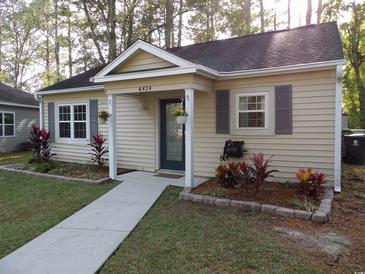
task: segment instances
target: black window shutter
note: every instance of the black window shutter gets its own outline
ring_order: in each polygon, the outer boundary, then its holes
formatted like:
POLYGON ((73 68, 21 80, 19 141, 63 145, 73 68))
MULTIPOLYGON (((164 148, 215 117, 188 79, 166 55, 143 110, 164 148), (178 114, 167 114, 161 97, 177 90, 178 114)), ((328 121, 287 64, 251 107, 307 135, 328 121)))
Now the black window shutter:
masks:
POLYGON ((48 130, 50 133, 50 138, 53 140, 55 140, 55 106, 54 102, 49 102, 48 105, 48 130))
POLYGON ((276 119, 275 128, 275 134, 292 134, 292 85, 286 85, 284 86, 275 86, 275 121, 276 119))
POLYGON ((229 134, 230 132, 230 91, 228 90, 217 90, 216 93, 216 133, 219 134, 229 134))
POLYGON ((91 100, 89 101, 90 121, 90 138, 91 142, 93 140, 93 136, 96 136, 98 133, 98 100, 91 100))

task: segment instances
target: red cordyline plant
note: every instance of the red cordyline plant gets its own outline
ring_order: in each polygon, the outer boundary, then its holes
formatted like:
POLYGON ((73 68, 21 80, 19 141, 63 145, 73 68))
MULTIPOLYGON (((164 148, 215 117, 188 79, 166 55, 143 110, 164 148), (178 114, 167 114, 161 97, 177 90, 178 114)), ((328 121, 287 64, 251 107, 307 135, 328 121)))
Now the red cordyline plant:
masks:
POLYGON ((105 146, 106 138, 102 135, 95 135, 94 134, 93 139, 91 144, 88 144, 92 147, 92 151, 91 155, 92 155, 91 159, 98 167, 100 170, 103 166, 105 160, 104 155, 109 152, 105 146))
POLYGON ((41 142, 41 132, 40 128, 35 125, 32 125, 32 129, 30 134, 31 134, 30 138, 29 138, 32 145, 33 149, 32 149, 34 157, 36 160, 40 160, 41 142))
POLYGON ((51 151, 53 145, 52 141, 50 137, 50 132, 45 130, 46 129, 42 129, 40 132, 41 138, 41 144, 40 157, 43 162, 48 162, 53 154, 52 155, 51 151))
POLYGON ((321 187, 325 182, 326 174, 322 172, 315 172, 310 168, 306 169, 299 169, 296 174, 297 178, 299 181, 299 185, 302 190, 305 194, 317 199, 320 192, 321 187))
POLYGON ((48 162, 53 154, 52 155, 51 151, 53 145, 52 142, 50 138, 50 132, 46 131, 45 129, 41 129, 33 124, 32 128, 30 140, 32 144, 33 148, 34 158, 37 162, 38 161, 48 162))
POLYGON ((253 156, 249 158, 253 162, 253 167, 248 167, 251 171, 252 176, 252 180, 255 186, 256 193, 257 193, 261 190, 264 185, 266 179, 273 176, 272 173, 277 172, 279 171, 277 170, 270 169, 271 165, 271 161, 272 157, 268 158, 270 159, 265 159, 264 155, 263 153, 259 153, 257 154, 253 154, 253 156))

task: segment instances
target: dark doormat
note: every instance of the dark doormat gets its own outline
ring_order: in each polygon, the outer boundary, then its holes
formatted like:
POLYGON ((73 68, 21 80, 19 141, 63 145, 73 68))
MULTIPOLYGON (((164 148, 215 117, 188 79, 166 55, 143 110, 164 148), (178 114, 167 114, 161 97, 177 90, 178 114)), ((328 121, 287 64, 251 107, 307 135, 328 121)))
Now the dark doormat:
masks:
POLYGON ((158 177, 169 178, 174 179, 178 179, 184 177, 184 175, 175 174, 159 173, 154 175, 154 176, 158 177))

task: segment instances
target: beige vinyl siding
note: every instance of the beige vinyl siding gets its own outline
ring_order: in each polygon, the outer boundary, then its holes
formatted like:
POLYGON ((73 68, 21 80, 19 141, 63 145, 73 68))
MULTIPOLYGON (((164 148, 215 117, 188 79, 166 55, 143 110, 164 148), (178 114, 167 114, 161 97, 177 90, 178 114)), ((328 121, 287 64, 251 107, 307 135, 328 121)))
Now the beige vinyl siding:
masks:
POLYGON ((140 50, 136 53, 126 61, 116 68, 114 73, 122 73, 126 72, 137 71, 162 68, 173 67, 174 65, 156 56, 146 52, 142 50, 140 50))
MULTIPOLYGON (((253 135, 223 135, 215 133, 215 94, 204 94, 198 93, 196 97, 195 146, 195 167, 196 175, 208 176, 214 176, 214 170, 219 162, 219 156, 222 152, 225 141, 229 139, 245 141, 245 147, 248 151, 244 159, 253 153, 263 152, 267 155, 273 155, 273 168, 280 170, 276 175, 276 179, 283 181, 295 181, 295 173, 298 168, 312 167, 325 172, 329 180, 333 181, 334 157, 335 107, 335 69, 323 71, 292 74, 222 81, 216 81, 215 90, 224 89, 255 88, 270 87, 289 84, 293 85, 293 135, 271 135, 267 136, 253 135)), ((235 115, 233 110, 230 115, 235 115)))
POLYGON ((147 94, 143 96, 137 96, 129 95, 117 96, 116 113, 116 135, 117 165, 120 167, 140 170, 153 171, 155 170, 155 133, 156 135, 155 126, 156 109, 155 104, 155 94, 147 94))
MULTIPOLYGON (((54 102, 56 106, 56 104, 65 103, 84 102, 88 102, 94 99, 98 100, 98 111, 104 110, 108 110, 107 102, 107 98, 104 93, 104 91, 94 91, 86 92, 82 91, 84 92, 47 95, 43 95, 44 124, 44 128, 48 129, 48 102, 54 102)), ((90 163, 90 158, 91 148, 86 143, 80 144, 67 143, 61 142, 56 140, 52 152, 55 153, 54 159, 62 161, 73 162, 90 163)), ((108 127, 107 123, 105 124, 99 124, 98 127, 99 133, 108 138, 108 127)))

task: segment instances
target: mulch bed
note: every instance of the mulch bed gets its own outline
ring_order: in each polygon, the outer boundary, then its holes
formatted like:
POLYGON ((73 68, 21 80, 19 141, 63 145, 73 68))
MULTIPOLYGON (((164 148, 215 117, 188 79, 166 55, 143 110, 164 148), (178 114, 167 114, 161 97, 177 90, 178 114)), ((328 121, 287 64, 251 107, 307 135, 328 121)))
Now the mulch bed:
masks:
POLYGON ((332 211, 332 215, 329 221, 325 224, 317 224, 309 222, 302 222, 299 220, 287 218, 278 218, 279 225, 299 230, 308 233, 328 233, 334 231, 350 238, 352 242, 351 248, 339 257, 330 257, 325 259, 328 265, 332 267, 331 273, 350 273, 365 271, 365 185, 365 181, 357 180, 356 177, 365 177, 365 166, 360 167, 344 165, 342 181, 342 192, 336 195, 332 211))
POLYGON ((196 188, 192 190, 193 193, 198 194, 207 195, 230 199, 235 200, 239 200, 252 201, 260 203, 271 204, 283 207, 292 208, 292 209, 296 208, 292 201, 297 200, 304 201, 306 196, 298 189, 298 185, 294 183, 289 183, 267 182, 264 187, 260 192, 256 194, 250 189, 248 193, 244 188, 237 189, 233 188, 222 188, 217 182, 215 178, 213 178, 208 181, 202 184, 196 188))

